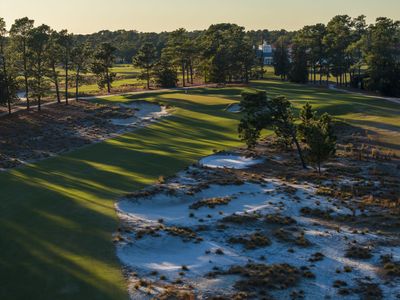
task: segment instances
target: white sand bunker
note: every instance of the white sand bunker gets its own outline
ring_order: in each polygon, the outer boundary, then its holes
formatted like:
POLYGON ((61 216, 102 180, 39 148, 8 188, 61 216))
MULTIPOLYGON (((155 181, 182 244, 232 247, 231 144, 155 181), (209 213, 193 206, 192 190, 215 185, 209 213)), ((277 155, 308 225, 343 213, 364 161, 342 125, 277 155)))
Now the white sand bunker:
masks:
POLYGON ((112 124, 120 126, 139 126, 143 124, 143 122, 152 122, 164 116, 168 115, 166 107, 159 104, 145 101, 135 101, 128 104, 122 104, 121 106, 135 110, 135 115, 129 118, 115 119, 110 120, 112 124))
POLYGON ((240 104, 236 103, 232 103, 234 104, 230 104, 226 109, 226 111, 233 113, 240 113, 241 111, 241 109, 240 104))
POLYGON ((200 165, 211 168, 223 168, 240 169, 244 169, 249 167, 255 165, 262 163, 265 159, 259 159, 252 157, 247 157, 235 154, 224 153, 226 154, 217 154, 206 157, 200 160, 200 165))
POLYGON ((215 178, 227 179, 225 171, 192 167, 177 177, 121 200, 116 205, 117 212, 122 222, 122 226, 116 236, 117 254, 125 268, 133 273, 127 274, 131 299, 154 299, 172 287, 179 289, 189 287, 201 299, 207 299, 217 295, 228 297, 241 288, 234 285, 247 277, 226 272, 233 267, 244 266, 250 262, 262 265, 287 264, 305 272, 297 284, 281 289, 272 289, 268 291, 275 299, 293 299, 292 294, 302 290, 306 299, 340 299, 343 293, 348 293, 347 299, 360 299, 360 283, 378 286, 383 299, 395 299, 400 293, 400 278, 385 279, 382 275, 380 256, 390 255, 395 262, 400 261, 400 248, 393 237, 378 234, 373 231, 359 230, 343 223, 339 226, 334 220, 350 218, 354 212, 345 202, 316 194, 318 186, 308 182, 291 183, 274 178, 261 178, 257 180, 238 182, 233 177, 232 184, 221 185, 214 183, 215 178), (364 258, 348 256, 347 251, 351 245, 368 249, 369 256, 364 258))

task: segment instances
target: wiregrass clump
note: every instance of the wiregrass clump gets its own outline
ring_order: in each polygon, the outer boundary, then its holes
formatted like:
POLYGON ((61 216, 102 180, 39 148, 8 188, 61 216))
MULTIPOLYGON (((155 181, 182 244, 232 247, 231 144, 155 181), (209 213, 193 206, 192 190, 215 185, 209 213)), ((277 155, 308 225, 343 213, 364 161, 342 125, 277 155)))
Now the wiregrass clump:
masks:
POLYGON ((259 289, 272 289, 283 290, 295 286, 301 279, 302 275, 300 270, 288 264, 276 264, 272 265, 260 264, 249 264, 245 266, 232 266, 225 274, 239 275, 243 278, 235 283, 235 288, 241 291, 250 291, 256 288, 259 289))
POLYGON ((360 259, 368 259, 372 257, 371 250, 370 248, 357 245, 351 245, 346 251, 346 257, 360 259))
MULTIPOLYGON (((301 247, 307 247, 311 245, 311 243, 305 236, 304 232, 302 231, 298 232, 294 232, 281 228, 274 232, 274 236, 280 241, 282 242, 291 243, 301 247)), ((294 229, 297 231, 295 227, 294 229)))
POLYGON ((265 222, 269 223, 269 224, 288 225, 292 225, 298 223, 294 219, 288 216, 283 216, 280 214, 269 214, 265 216, 265 222))
POLYGON ((203 207, 207 207, 211 209, 213 209, 217 206, 224 205, 228 205, 232 199, 232 197, 216 197, 214 198, 204 199, 196 202, 189 206, 190 209, 192 209, 196 210, 203 207))
POLYGON ((253 249, 265 247, 270 245, 272 243, 271 242, 268 237, 260 233, 257 232, 250 235, 243 236, 239 237, 233 237, 229 239, 229 243, 236 244, 242 244, 246 249, 251 250, 253 249))
POLYGON ((244 224, 253 222, 258 221, 261 217, 262 216, 258 213, 249 214, 245 213, 246 214, 233 214, 229 216, 225 217, 220 221, 226 223, 244 224))

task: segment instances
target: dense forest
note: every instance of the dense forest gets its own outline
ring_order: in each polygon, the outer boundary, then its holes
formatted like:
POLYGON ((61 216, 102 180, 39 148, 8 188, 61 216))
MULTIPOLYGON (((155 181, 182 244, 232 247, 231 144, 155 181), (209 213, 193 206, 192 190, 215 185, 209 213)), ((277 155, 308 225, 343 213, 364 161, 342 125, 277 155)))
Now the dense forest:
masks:
POLYGON ((259 47, 265 40, 274 46, 274 72, 284 80, 301 83, 328 84, 332 81, 338 85, 364 89, 392 96, 400 96, 400 22, 385 18, 378 18, 374 24, 367 25, 364 15, 353 19, 346 15, 340 15, 335 17, 326 24, 307 26, 296 32, 259 30, 255 31, 246 31, 244 27, 233 24, 221 24, 211 25, 207 30, 188 32, 184 28, 172 32, 152 33, 142 33, 135 31, 102 31, 88 35, 74 35, 65 30, 58 32, 45 25, 35 26, 34 20, 27 18, 18 19, 8 28, 0 17, 0 104, 8 106, 11 113, 12 103, 18 99, 17 92, 23 90, 26 98, 26 105, 29 110, 33 101, 40 111, 42 100, 51 90, 59 103, 63 98, 67 104, 71 87, 78 99, 80 86, 85 80, 85 74, 89 73, 93 74, 99 87, 110 93, 116 74, 110 69, 117 63, 132 64, 140 70, 140 78, 145 81, 148 89, 153 81, 155 86, 166 87, 185 86, 194 83, 194 78, 201 78, 203 82, 221 83, 234 82, 246 83, 250 80, 264 77, 263 57, 259 47))

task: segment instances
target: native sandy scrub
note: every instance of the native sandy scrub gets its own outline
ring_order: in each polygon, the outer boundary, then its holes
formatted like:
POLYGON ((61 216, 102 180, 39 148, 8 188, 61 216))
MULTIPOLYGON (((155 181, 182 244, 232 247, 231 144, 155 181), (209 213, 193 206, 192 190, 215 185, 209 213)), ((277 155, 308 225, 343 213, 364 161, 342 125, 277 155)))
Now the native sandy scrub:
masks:
POLYGON ((213 299, 336 299, 344 296, 348 299, 398 299, 400 295, 400 232, 398 159, 380 161, 372 159, 355 160, 354 153, 340 151, 339 157, 326 164, 326 174, 320 176, 311 170, 303 171, 293 161, 293 153, 283 153, 269 141, 254 152, 239 150, 231 153, 223 152, 208 156, 171 178, 160 178, 159 183, 146 189, 125 196, 115 205, 122 224, 114 237, 118 256, 124 267, 124 272, 129 284, 129 292, 132 299, 173 299, 213 299))
POLYGON ((70 105, 60 104, 54 104, 43 107, 42 112, 31 112, 21 111, 14 113, 11 117, 7 116, 0 118, 1 135, 0 140, 0 169, 7 169, 31 162, 40 160, 76 149, 86 145, 112 138, 134 129, 146 126, 170 114, 166 107, 157 103, 137 100, 129 103, 109 105, 92 103, 87 101, 73 101, 70 105))

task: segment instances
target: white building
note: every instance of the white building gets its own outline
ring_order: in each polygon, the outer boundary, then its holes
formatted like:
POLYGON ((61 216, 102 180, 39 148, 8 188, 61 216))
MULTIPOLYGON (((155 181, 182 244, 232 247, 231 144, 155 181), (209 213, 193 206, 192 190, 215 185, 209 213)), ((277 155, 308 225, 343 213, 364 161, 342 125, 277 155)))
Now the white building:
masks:
POLYGON ((272 65, 273 63, 273 47, 265 41, 264 41, 263 45, 261 45, 259 46, 260 56, 262 55, 263 61, 264 61, 264 65, 272 65))

